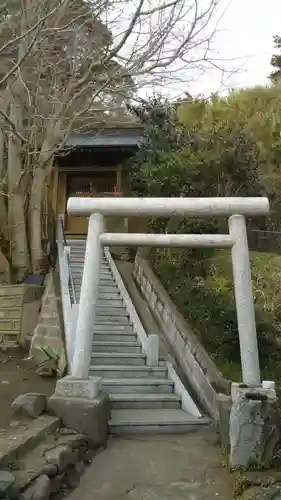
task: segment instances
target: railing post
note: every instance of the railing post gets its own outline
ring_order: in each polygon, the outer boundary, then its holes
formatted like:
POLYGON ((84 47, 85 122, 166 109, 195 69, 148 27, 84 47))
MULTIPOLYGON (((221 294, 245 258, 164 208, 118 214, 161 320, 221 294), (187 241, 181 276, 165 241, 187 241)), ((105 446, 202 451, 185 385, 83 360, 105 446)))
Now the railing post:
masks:
POLYGON ((152 367, 153 366, 158 366, 159 362, 159 336, 155 334, 150 334, 148 337, 146 345, 146 347, 147 365, 152 367))
MULTIPOLYGON (((63 260, 64 274, 63 278, 64 280, 64 284, 67 288, 68 290, 69 284, 69 274, 68 259, 68 255, 70 255, 70 247, 68 246, 64 246, 63 249, 63 260)), ((68 292, 69 294, 69 289, 68 292)))
POLYGON ((71 321, 69 325, 68 354, 69 371, 71 375, 72 373, 73 361, 75 345, 76 334, 77 322, 79 308, 79 304, 73 303, 75 304, 72 304, 71 312, 70 313, 71 321))
POLYGON ((249 255, 245 217, 241 215, 234 215, 229 218, 229 226, 230 234, 233 238, 234 242, 232 249, 232 260, 234 285, 238 324, 241 358, 243 382, 248 385, 254 387, 260 386, 261 381, 260 374, 259 358, 253 298, 249 255))
POLYGON ((71 375, 77 378, 85 379, 88 378, 90 364, 92 351, 92 346, 93 330, 96 312, 96 307, 100 274, 101 247, 100 242, 100 235, 104 230, 104 218, 100 213, 95 213, 89 217, 88 233, 86 247, 85 259, 81 289, 80 301, 77 321, 76 336, 75 340, 73 362, 71 375))

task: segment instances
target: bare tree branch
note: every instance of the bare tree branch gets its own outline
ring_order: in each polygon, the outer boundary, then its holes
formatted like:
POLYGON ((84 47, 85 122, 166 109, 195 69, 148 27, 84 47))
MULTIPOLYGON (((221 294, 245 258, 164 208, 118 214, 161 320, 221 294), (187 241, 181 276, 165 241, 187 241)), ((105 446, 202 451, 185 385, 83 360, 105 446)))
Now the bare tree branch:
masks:
MULTIPOLYGON (((63 5, 66 0, 60 0, 53 10, 40 19, 29 29, 17 37, 9 41, 0 48, 0 57, 2 52, 3 52, 11 45, 15 45, 22 40, 28 37, 31 33, 35 31, 43 25, 45 21, 55 14, 59 8, 63 5)), ((22 58, 18 60, 14 66, 0 81, 0 87, 2 87, 6 81, 10 78, 11 75, 17 71, 25 59, 31 51, 36 41, 37 37, 35 35, 27 50, 22 58)))
POLYGON ((25 138, 21 135, 19 131, 18 132, 14 123, 10 118, 6 112, 1 109, 0 110, 0 114, 11 127, 12 129, 13 134, 17 136, 21 141, 25 142, 25 138))
MULTIPOLYGON (((6 43, 0 48, 0 54, 5 50, 11 45, 15 45, 24 38, 25 38, 39 27, 50 17, 63 5, 66 0, 60 0, 53 10, 38 20, 33 26, 23 33, 22 33, 18 36, 10 40, 6 43)), ((5 4, 8 5, 8 2, 5 4)))
POLYGON ((4 134, 7 145, 6 169, 7 173, 7 199, 11 237, 11 248, 16 249, 11 259, 20 267, 30 261, 32 272, 39 272, 42 259, 42 223, 46 184, 52 171, 54 155, 67 144, 69 136, 73 133, 95 132, 115 120, 136 124, 127 106, 128 101, 140 99, 146 88, 169 87, 171 83, 187 82, 194 69, 220 65, 217 59, 212 63, 212 41, 216 30, 217 10, 220 0, 23 0, 22 16, 14 13, 7 2, 8 15, 4 27, 0 32, 0 86, 2 91, 9 90, 9 106, 0 108, 2 141, 4 134), (26 253, 28 248, 31 253, 30 260, 26 253))

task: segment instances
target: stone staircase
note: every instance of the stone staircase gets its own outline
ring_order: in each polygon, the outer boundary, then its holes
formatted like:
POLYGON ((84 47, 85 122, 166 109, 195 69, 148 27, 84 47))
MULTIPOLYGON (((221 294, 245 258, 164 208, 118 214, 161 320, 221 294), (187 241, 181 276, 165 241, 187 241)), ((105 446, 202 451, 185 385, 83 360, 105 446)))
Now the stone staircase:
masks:
MULTIPOLYGON (((151 367, 146 365, 146 358, 120 289, 114 278, 109 260, 102 254, 97 316, 93 329, 92 358, 90 372, 92 376, 102 377, 103 388, 109 393, 112 412, 112 417, 108 427, 112 434, 155 432, 164 433, 181 433, 189 431, 191 427, 208 424, 208 419, 201 417, 195 416, 182 409, 182 396, 175 391, 175 384, 168 376, 168 366, 163 362, 159 362, 159 366, 151 367)), ((71 248, 70 258, 76 299, 79 303, 84 262, 85 248, 86 241, 81 240, 71 240, 67 242, 71 248)))

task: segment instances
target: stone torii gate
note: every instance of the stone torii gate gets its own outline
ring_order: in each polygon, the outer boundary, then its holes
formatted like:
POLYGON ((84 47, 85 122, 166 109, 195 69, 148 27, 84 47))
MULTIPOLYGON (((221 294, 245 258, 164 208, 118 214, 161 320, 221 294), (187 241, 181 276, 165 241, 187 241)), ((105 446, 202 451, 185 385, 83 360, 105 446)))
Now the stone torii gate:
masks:
POLYGON ((87 435, 98 446, 106 442, 110 415, 110 409, 107 396, 102 393, 99 380, 89 376, 89 370, 92 347, 93 324, 95 320, 99 281, 102 246, 118 246, 207 247, 230 248, 231 252, 242 369, 243 384, 232 383, 230 395, 225 395, 229 404, 220 415, 220 423, 228 426, 228 433, 231 467, 246 467, 254 462, 261 465, 273 458, 280 441, 279 403, 274 388, 274 382, 261 382, 250 266, 245 217, 263 216, 269 214, 269 203, 267 198, 238 198, 70 198, 68 202, 68 214, 74 216, 89 216, 89 224, 81 291, 74 345, 74 352, 69 375, 57 381, 55 394, 49 399, 49 408, 60 417, 65 425, 87 435), (220 216, 228 217, 229 233, 221 235, 193 234, 131 234, 105 233, 103 217, 108 215, 121 216, 170 217, 174 215, 182 217, 197 216, 207 217, 220 216))
POLYGON ((227 248, 231 249, 236 306, 242 367, 243 383, 251 387, 260 387, 261 382, 251 276, 245 216, 264 216, 269 214, 269 204, 268 199, 263 197, 255 198, 237 197, 233 198, 69 198, 67 208, 68 214, 72 216, 89 216, 89 225, 78 315, 71 376, 80 379, 88 379, 92 344, 92 328, 95 319, 100 270, 101 246, 128 246, 183 247, 208 247, 227 248), (196 216, 203 217, 224 216, 229 217, 229 234, 217 234, 213 235, 201 234, 148 234, 106 233, 104 229, 104 217, 109 215, 128 217, 132 216, 163 217, 179 216, 184 217, 196 216))

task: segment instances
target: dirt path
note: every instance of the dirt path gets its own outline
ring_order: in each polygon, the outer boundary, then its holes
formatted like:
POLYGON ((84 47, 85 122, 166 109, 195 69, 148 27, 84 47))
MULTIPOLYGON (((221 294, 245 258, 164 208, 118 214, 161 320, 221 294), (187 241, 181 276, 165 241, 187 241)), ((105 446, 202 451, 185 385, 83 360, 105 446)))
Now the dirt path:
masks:
POLYGON ((108 448, 94 459, 92 464, 81 479, 80 486, 69 495, 68 500, 86 500, 90 499, 103 500, 232 500, 233 479, 223 467, 223 458, 219 446, 215 444, 215 436, 207 430, 199 433, 185 435, 149 436, 126 438, 111 438, 108 443, 108 448))
POLYGON ((36 374, 35 370, 34 363, 25 359, 27 357, 27 353, 20 349, 11 349, 6 352, 0 351, 0 400, 1 404, 0 419, 0 430, 8 428, 11 415, 11 405, 14 399, 22 393, 31 392, 39 392, 44 394, 48 397, 53 394, 55 386, 55 379, 43 378, 36 374))

